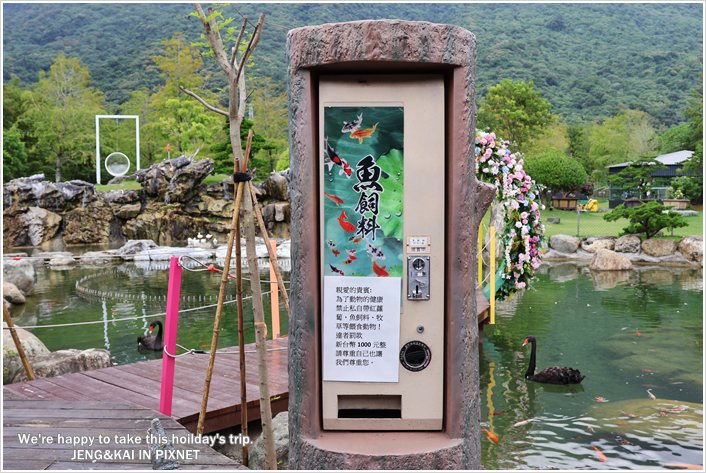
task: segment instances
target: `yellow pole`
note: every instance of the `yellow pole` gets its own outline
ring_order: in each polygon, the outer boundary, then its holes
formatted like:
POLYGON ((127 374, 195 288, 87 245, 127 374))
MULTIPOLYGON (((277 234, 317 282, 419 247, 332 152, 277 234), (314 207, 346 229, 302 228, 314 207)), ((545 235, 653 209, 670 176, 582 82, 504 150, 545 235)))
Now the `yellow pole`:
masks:
POLYGON ((490 267, 489 271, 490 285, 490 324, 495 324, 495 279, 496 281, 495 272, 495 227, 491 226, 489 230, 490 234, 490 245, 489 249, 490 257, 490 267))
POLYGON ((280 338, 280 318, 279 303, 278 284, 276 278, 275 263, 276 265, 276 240, 270 240, 270 243, 275 260, 275 262, 270 261, 270 281, 275 281, 270 283, 271 297, 271 315, 272 337, 273 340, 280 338))
POLYGON ((482 274, 482 270, 483 262, 482 258, 483 240, 482 236, 483 230, 482 232, 483 225, 482 220, 479 227, 478 238, 478 273, 477 280, 478 284, 481 284, 483 279, 482 274))

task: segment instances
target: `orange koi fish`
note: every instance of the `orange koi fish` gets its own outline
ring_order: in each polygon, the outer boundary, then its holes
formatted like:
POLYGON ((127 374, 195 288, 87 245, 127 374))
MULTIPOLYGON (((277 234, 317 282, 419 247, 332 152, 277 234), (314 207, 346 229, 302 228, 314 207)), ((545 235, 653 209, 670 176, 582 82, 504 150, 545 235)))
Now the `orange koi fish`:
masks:
POLYGON ((641 333, 639 331, 635 331, 635 333, 638 335, 636 336, 641 336, 641 333))
POLYGON ((656 400, 656 398, 651 392, 649 388, 647 391, 650 397, 654 400, 656 400))
POLYGON ((508 410, 505 410, 493 412, 488 414, 489 416, 502 414, 505 413, 512 411, 512 409, 508 410))
POLYGON ((593 432, 595 432, 592 426, 589 425, 588 428, 593 432))
POLYGON ((337 206, 340 204, 344 203, 344 201, 340 198, 336 196, 324 192, 324 195, 330 199, 334 202, 335 202, 337 206))
POLYGON ((647 369, 643 369, 644 372, 651 372, 653 373, 658 371, 647 369))
POLYGON ((620 412, 627 416, 631 418, 636 418, 636 416, 632 414, 626 412, 622 410, 620 412))
POLYGON ((347 232, 354 232, 356 228, 354 225, 347 221, 347 217, 344 210, 338 218, 338 220, 342 228, 347 232))
POLYGON ((626 426, 631 424, 628 423, 616 423, 615 425, 622 426, 626 426))
POLYGON ((667 416, 666 412, 662 411, 659 411, 662 416, 667 416))
POLYGON ((598 455, 598 458, 600 462, 605 462, 607 461, 607 457, 596 447, 592 444, 591 445, 596 451, 598 455))
POLYGON ((662 463, 663 466, 669 466, 677 468, 688 469, 699 470, 703 470, 703 465, 684 464, 678 463, 662 463))
POLYGON ((348 265, 352 263, 353 261, 357 260, 357 257, 355 256, 356 250, 346 250, 346 251, 348 255, 348 259, 342 264, 348 265))
POLYGON ((499 443, 499 438, 495 435, 490 432, 486 429, 482 427, 489 439, 497 443, 499 443))
POLYGON ((361 243, 359 242, 362 241, 363 237, 355 238, 355 234, 354 236, 350 237, 348 241, 355 244, 361 243))
POLYGON ((648 351, 654 352, 658 352, 658 350, 654 349, 648 349, 648 351))
POLYGON ((670 384, 674 385, 679 385, 684 383, 682 382, 674 382, 670 384))
POLYGON ((596 401, 599 402, 608 402, 608 400, 606 400, 603 398, 599 396, 597 398, 596 396, 596 401))
POLYGON ((385 266, 380 267, 374 260, 373 262, 373 270, 378 277, 385 277, 389 276, 389 273, 385 270, 385 266))
POLYGON ((673 409, 668 409, 669 412, 680 412, 684 410, 684 408, 671 408, 673 409))
POLYGON ((363 138, 370 138, 371 136, 375 131, 378 123, 376 123, 373 127, 372 129, 359 129, 352 132, 350 136, 352 139, 356 138, 359 140, 359 144, 363 144, 363 138))
POLYGON ((329 263, 329 265, 331 269, 334 273, 337 273, 341 275, 342 276, 344 276, 344 272, 336 268, 329 263))

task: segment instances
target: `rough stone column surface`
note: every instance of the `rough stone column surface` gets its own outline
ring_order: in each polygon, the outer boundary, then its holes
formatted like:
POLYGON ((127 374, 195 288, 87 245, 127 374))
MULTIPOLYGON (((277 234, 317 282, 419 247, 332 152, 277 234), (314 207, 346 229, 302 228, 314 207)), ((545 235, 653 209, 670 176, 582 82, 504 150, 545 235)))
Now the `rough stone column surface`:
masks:
MULTIPOLYGON (((494 189, 475 179, 475 114, 474 87, 476 40, 472 33, 457 26, 395 20, 379 20, 320 25, 295 29, 288 32, 287 47, 290 136, 292 267, 290 306, 289 365, 289 469, 480 469, 480 425, 478 357, 479 339, 475 298, 477 237, 478 226, 494 195, 494 189), (447 197, 446 315, 447 325, 446 346, 444 427, 442 432, 431 433, 438 441, 438 447, 370 456, 355 449, 343 451, 325 447, 330 434, 323 431, 320 415, 320 382, 318 317, 320 312, 318 212, 318 165, 316 82, 318 71, 347 64, 355 66, 354 73, 373 73, 394 66, 395 72, 415 71, 423 64, 427 73, 445 74, 447 90, 447 197)), ((391 437, 415 434, 406 432, 384 434, 391 437)))

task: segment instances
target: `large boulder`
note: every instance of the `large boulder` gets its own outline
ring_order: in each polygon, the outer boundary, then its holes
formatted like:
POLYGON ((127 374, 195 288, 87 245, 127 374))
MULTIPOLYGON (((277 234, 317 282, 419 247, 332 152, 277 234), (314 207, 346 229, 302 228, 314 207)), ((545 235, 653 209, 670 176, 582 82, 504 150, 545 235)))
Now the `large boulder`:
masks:
MULTIPOLYGON (((60 350, 46 354, 39 355, 32 357, 29 361, 36 379, 60 376, 67 374, 105 368, 113 366, 110 354, 107 350, 91 348, 83 351, 75 349, 60 350)), ((20 370, 15 376, 12 382, 20 382, 27 381, 28 379, 24 370, 20 370)))
POLYGON ((94 185, 85 181, 77 180, 66 182, 53 183, 45 180, 44 174, 33 175, 33 176, 15 179, 3 186, 4 209, 16 204, 27 207, 35 206, 54 211, 64 211, 67 206, 85 205, 96 198, 96 190, 94 185))
POLYGON ((614 250, 615 246, 616 237, 612 236, 604 235, 606 236, 595 236, 585 237, 581 239, 581 248, 585 251, 591 253, 595 253, 599 249, 603 249, 614 250))
POLYGON ((682 238, 677 246, 677 250, 688 260, 700 263, 703 261, 703 235, 690 235, 682 238))
POLYGON ((177 158, 160 162, 153 165, 146 169, 137 171, 137 176, 136 181, 142 184, 143 190, 148 196, 157 197, 161 199, 165 198, 166 193, 170 191, 170 182, 178 170, 192 163, 190 159, 184 155, 177 158))
POLYGON ((181 202, 186 202, 194 196, 196 189, 200 186, 203 179, 209 175, 214 169, 214 162, 210 159, 204 159, 187 165, 176 170, 169 183, 169 189, 165 194, 164 198, 166 203, 181 202))
MULTIPOLYGON (((284 470, 288 469, 289 448, 289 437, 288 412, 284 411, 276 415, 272 422, 276 456, 277 470, 284 470)), ((255 470, 265 470, 265 452, 264 435, 260 435, 251 448, 248 455, 249 468, 255 470)))
POLYGON ((69 267, 72 267, 76 265, 76 261, 73 257, 67 256, 60 256, 50 259, 49 263, 48 263, 51 269, 65 269, 69 267))
POLYGON ((19 289, 13 284, 7 281, 3 281, 3 287, 2 291, 4 299, 12 304, 24 304, 26 301, 25 297, 19 289))
POLYGON ((80 261, 85 265, 102 265, 112 263, 116 259, 115 254, 117 250, 106 250, 104 251, 99 251, 87 252, 80 256, 80 261))
POLYGON ((106 191, 98 193, 101 198, 110 204, 129 204, 138 201, 139 198, 137 194, 134 190, 114 190, 112 191, 106 191))
MULTIPOLYGON (((3 384, 7 384, 11 383, 19 372, 25 370, 19 356, 16 346, 11 334, 10 330, 3 329, 3 384)), ((41 355, 46 355, 50 353, 46 346, 33 334, 21 328, 16 328, 15 330, 26 356, 30 358, 41 355)), ((7 327, 7 323, 3 322, 3 327, 7 327)))
POLYGON ((102 200, 97 200, 83 208, 77 208, 67 213, 65 217, 64 241, 68 244, 108 243, 112 239, 119 237, 119 228, 112 212, 110 205, 102 200))
POLYGON ((208 204, 207 211, 210 215, 217 217, 228 218, 232 218, 234 205, 234 201, 228 201, 219 199, 217 200, 210 200, 208 204))
POLYGON ((616 252, 606 249, 598 249, 594 254, 588 269, 599 271, 616 271, 631 270, 633 266, 631 262, 625 257, 616 253, 616 252))
POLYGON ((642 242, 641 247, 642 249, 648 256, 659 257, 671 255, 677 250, 677 244, 674 240, 668 239, 649 239, 642 242))
POLYGON ((121 248, 117 250, 116 255, 119 256, 125 260, 132 260, 137 253, 154 248, 156 248, 159 246, 152 240, 128 240, 121 248))
POLYGON ((134 240, 148 240, 159 241, 160 231, 162 224, 162 219, 165 214, 165 205, 157 202, 151 202, 143 211, 143 212, 134 219, 127 221, 122 227, 123 234, 129 239, 134 240))
POLYGON ((61 229, 62 218, 57 214, 40 207, 22 207, 18 205, 14 205, 3 212, 3 223, 4 227, 3 238, 5 246, 38 246, 54 238, 61 229))
POLYGON ((556 251, 563 253, 573 253, 577 251, 581 242, 577 237, 570 235, 560 234, 550 236, 549 240, 549 244, 550 248, 556 251))
POLYGON ((37 282, 37 275, 33 264, 25 258, 18 260, 3 260, 3 281, 9 282, 13 284, 25 295, 30 294, 37 282))
POLYGON ((126 204, 119 208, 116 214, 119 218, 127 220, 134 218, 140 213, 141 209, 141 205, 138 201, 138 203, 126 204))
POLYGON ((269 175, 263 186, 263 189, 269 198, 274 201, 288 201, 288 185, 284 170, 283 172, 274 172, 269 175))
POLYGON ((627 253, 639 253, 640 250, 641 240, 637 235, 624 235, 618 239, 615 243, 614 251, 618 252, 627 253))

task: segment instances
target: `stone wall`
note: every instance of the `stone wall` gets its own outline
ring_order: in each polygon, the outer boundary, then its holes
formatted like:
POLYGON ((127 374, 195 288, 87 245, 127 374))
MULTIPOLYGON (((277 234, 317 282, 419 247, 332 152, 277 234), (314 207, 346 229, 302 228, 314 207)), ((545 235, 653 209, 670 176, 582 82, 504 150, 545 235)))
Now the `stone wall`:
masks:
MULTIPOLYGON (((232 218, 234 186, 230 177, 219 183, 206 186, 202 182, 213 170, 213 162, 209 159, 194 162, 185 156, 155 164, 130 176, 142 185, 142 189, 98 192, 95 185, 82 181, 54 183, 44 180, 44 174, 13 180, 3 186, 3 247, 40 247, 54 249, 69 244, 101 244, 126 241, 130 239, 150 239, 166 245, 193 237, 198 233, 211 234, 226 242, 232 218)), ((288 199, 289 170, 271 174, 263 184, 255 186, 259 204, 270 236, 280 238, 289 238, 290 206, 288 199)))

